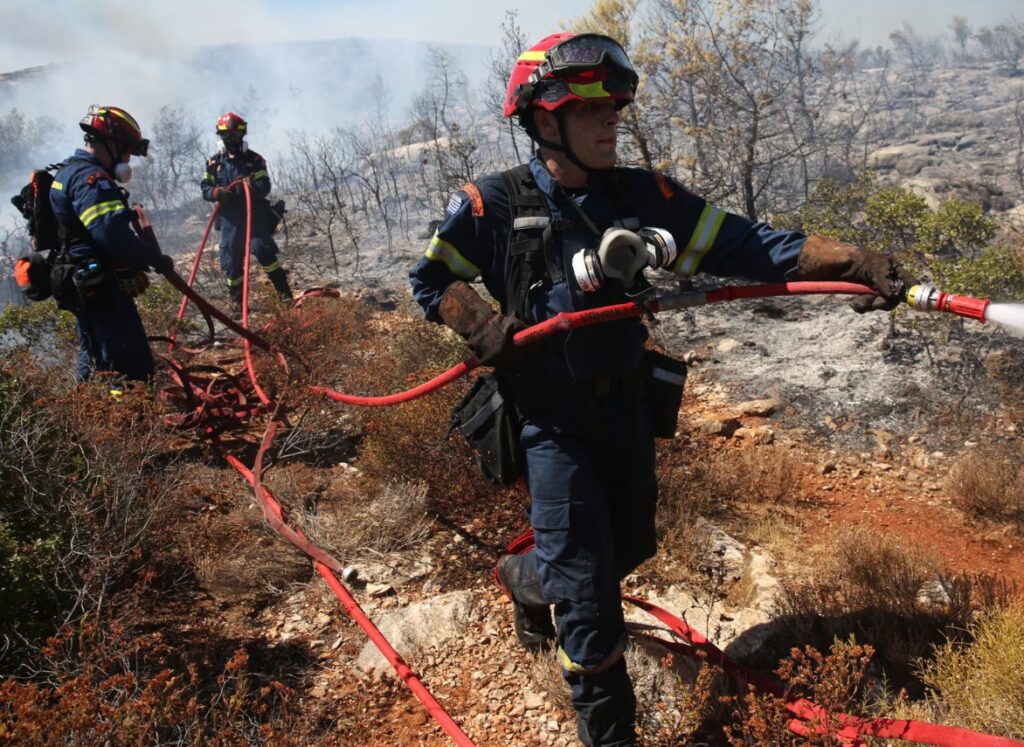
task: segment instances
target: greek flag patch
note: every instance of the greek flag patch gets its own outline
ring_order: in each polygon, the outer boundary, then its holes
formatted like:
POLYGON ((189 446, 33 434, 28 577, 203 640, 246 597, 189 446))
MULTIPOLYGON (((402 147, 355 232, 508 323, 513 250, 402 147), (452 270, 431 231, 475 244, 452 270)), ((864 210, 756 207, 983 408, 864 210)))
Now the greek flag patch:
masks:
POLYGON ((453 194, 450 199, 445 212, 449 216, 454 214, 458 209, 467 199, 465 193, 460 191, 453 194))

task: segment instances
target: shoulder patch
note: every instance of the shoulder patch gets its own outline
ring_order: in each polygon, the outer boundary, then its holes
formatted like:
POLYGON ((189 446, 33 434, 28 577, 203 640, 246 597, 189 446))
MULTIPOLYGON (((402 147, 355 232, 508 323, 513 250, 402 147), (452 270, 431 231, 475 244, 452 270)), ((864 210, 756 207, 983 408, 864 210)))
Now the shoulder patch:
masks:
POLYGON ((654 176, 659 189, 663 197, 666 201, 671 199, 674 195, 674 191, 667 178, 662 174, 658 173, 654 176))
MULTIPOLYGON (((86 177, 85 181, 90 186, 94 186, 99 181, 104 181, 109 179, 108 175, 103 170, 98 170, 86 177)), ((108 185, 101 184, 101 187, 108 185)))
POLYGON ((461 191, 465 193, 470 201, 472 206, 472 215, 475 217, 483 217, 485 213, 484 207, 484 203, 481 192, 477 186, 473 182, 468 182, 461 187, 461 191))

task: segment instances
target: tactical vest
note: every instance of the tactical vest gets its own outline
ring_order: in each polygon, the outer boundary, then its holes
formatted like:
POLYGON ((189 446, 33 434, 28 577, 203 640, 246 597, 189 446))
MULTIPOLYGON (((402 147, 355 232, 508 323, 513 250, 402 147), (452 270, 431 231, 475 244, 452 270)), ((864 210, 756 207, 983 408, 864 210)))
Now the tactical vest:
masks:
MULTIPOLYGON (((551 218, 546 196, 536 183, 527 164, 522 164, 502 173, 508 194, 511 225, 505 261, 505 273, 506 313, 511 313, 523 321, 531 322, 529 308, 529 292, 547 279, 554 285, 566 281, 565 272, 556 255, 559 248, 554 234, 582 228, 595 234, 595 242, 600 240, 601 232, 585 215, 580 207, 570 200, 577 213, 576 219, 551 218)), ((619 170, 613 176, 615 187, 613 214, 630 216, 613 220, 613 225, 634 230, 640 227, 639 218, 635 216, 634 201, 620 186, 619 170)))

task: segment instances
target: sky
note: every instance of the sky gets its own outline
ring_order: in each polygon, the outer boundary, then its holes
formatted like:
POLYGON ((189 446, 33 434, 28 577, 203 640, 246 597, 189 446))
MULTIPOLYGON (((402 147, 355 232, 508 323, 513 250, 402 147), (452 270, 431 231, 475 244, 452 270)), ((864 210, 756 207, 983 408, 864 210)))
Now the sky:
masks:
MULTIPOLYGON (((171 0, 156 2, 137 0, 0 0, 0 71, 8 71, 89 54, 91 50, 159 56, 173 47, 240 41, 272 41, 350 37, 413 39, 426 42, 473 43, 496 48, 500 42, 500 26, 507 8, 518 8, 520 25, 532 39, 559 29, 559 23, 587 12, 593 0, 514 0, 508 4, 491 0, 246 0, 171 0)), ((922 34, 945 34, 952 15, 965 15, 976 29, 1013 16, 1024 22, 1024 0, 862 0, 819 0, 823 12, 824 34, 859 38, 866 47, 887 43, 888 34, 907 20, 922 34)))

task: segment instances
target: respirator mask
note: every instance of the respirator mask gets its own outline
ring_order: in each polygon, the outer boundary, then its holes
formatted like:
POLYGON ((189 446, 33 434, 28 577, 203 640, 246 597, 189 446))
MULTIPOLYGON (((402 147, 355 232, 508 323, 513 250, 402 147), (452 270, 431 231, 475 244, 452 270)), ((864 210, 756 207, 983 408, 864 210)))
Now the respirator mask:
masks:
POLYGON ((572 258, 571 264, 574 275, 581 289, 586 292, 598 291, 612 281, 619 282, 628 294, 643 285, 643 268, 650 267, 668 269, 675 261, 678 253, 674 239, 669 232, 658 228, 641 228, 636 231, 620 228, 611 228, 606 230, 597 249, 589 248, 578 251, 572 258))
POLYGON ((127 184, 132 179, 133 173, 133 169, 129 163, 119 162, 115 165, 114 172, 114 177, 117 182, 121 184, 127 184))

